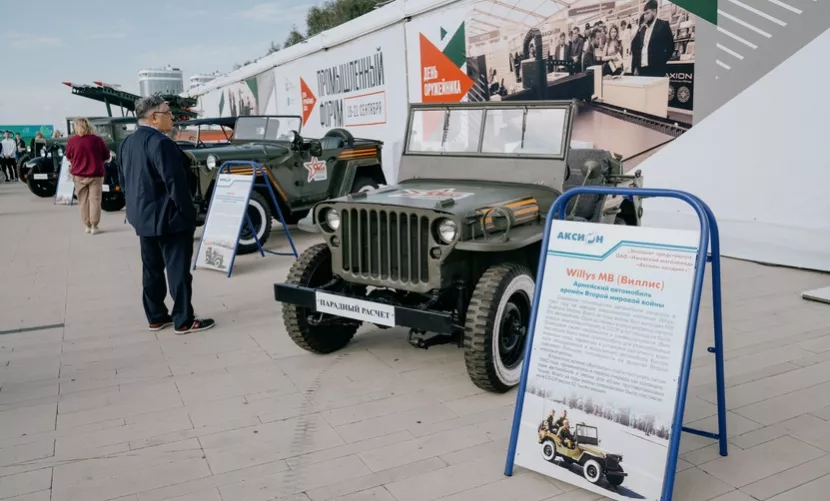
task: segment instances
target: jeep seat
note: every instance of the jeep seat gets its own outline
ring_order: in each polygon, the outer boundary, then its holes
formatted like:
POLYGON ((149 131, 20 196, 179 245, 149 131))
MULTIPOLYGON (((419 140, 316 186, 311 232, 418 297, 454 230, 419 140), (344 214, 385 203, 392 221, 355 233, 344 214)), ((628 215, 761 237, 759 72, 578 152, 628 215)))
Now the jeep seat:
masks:
MULTIPOLYGON (((585 179, 580 168, 588 161, 592 160, 598 163, 602 170, 602 176, 588 180, 585 186, 603 186, 605 177, 611 169, 610 161, 612 157, 608 151, 594 148, 575 148, 569 150, 568 161, 569 177, 563 184, 563 192, 573 188, 582 186, 585 179)), ((583 218, 590 221, 596 217, 601 209, 600 204, 603 197, 599 195, 583 195, 578 197, 574 196, 568 203, 566 213, 569 217, 575 203, 578 203, 574 216, 578 218, 583 218)))

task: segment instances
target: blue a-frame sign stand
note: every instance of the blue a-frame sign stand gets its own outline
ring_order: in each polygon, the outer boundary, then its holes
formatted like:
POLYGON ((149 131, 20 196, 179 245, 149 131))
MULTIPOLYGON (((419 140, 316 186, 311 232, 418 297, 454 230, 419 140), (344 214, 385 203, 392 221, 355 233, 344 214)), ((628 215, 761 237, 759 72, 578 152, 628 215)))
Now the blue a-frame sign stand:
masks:
MULTIPOLYGON (((264 249, 261 244, 246 209, 243 225, 246 224, 256 243, 261 256, 265 257, 266 253, 274 255, 293 256, 297 260, 298 254, 294 242, 286 223, 275 193, 267 177, 267 172, 258 162, 250 161, 226 161, 218 169, 217 176, 224 173, 231 174, 231 166, 244 166, 251 167, 251 173, 254 181, 251 186, 251 190, 246 201, 246 208, 250 200, 251 194, 257 186, 266 188, 276 209, 279 220, 291 247, 291 252, 280 252, 264 249)), ((227 275, 227 277, 231 277, 242 229, 240 225, 227 275)), ((196 252, 197 260, 204 236, 203 234, 196 252)), ((208 210, 208 218, 211 213, 212 198, 208 210)), ((196 260, 194 260, 193 269, 196 269, 196 260)), ((204 227, 208 225, 206 219, 204 227)))
POLYGON ((628 198, 639 197, 680 199, 693 207, 700 221, 700 233, 693 289, 688 319, 681 371, 675 403, 674 418, 672 425, 661 497, 661 501, 671 501, 674 483, 681 436, 682 431, 719 441, 719 452, 722 457, 728 454, 726 423, 726 415, 721 298, 721 279, 718 226, 713 212, 701 199, 687 192, 661 189, 589 187, 576 187, 561 195, 553 205, 547 217, 537 275, 529 329, 527 336, 521 378, 519 384, 504 475, 512 476, 528 375, 538 308, 546 262, 552 219, 564 219, 567 202, 573 197, 580 194, 599 195, 614 195, 628 198), (712 284, 714 335, 714 346, 707 349, 715 358, 718 422, 718 432, 714 433, 682 426, 699 310, 705 275, 705 265, 707 261, 712 263, 712 284), (711 243, 711 254, 707 253, 711 243))

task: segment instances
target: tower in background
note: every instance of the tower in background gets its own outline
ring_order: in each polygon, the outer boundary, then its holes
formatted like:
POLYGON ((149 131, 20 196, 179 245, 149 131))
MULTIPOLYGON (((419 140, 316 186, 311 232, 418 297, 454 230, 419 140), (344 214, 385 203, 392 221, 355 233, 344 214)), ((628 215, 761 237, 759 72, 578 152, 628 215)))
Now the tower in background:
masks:
POLYGON ((178 68, 174 68, 169 65, 159 69, 146 69, 139 71, 139 87, 141 96, 146 97, 155 94, 177 95, 184 92, 182 71, 178 68))

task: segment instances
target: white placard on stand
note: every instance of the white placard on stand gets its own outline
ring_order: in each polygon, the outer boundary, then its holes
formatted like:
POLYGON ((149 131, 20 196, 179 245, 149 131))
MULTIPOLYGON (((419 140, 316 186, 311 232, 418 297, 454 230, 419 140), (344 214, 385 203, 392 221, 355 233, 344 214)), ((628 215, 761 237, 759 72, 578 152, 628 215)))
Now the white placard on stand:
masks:
POLYGON ((225 272, 230 275, 235 257, 242 225, 246 223, 245 217, 255 178, 251 175, 243 175, 220 173, 217 178, 193 268, 205 268, 225 272))
POLYGON ((686 341, 700 235, 694 231, 609 225, 553 220, 538 301, 534 305, 537 310, 515 456, 516 464, 619 501, 635 499, 659 501, 662 493, 686 341), (572 440, 555 425, 550 431, 546 420, 552 414, 553 425, 566 413, 572 440))
POLYGON ((54 204, 65 205, 72 205, 75 189, 74 182, 71 173, 71 166, 66 156, 62 156, 60 171, 57 182, 57 186, 54 204))

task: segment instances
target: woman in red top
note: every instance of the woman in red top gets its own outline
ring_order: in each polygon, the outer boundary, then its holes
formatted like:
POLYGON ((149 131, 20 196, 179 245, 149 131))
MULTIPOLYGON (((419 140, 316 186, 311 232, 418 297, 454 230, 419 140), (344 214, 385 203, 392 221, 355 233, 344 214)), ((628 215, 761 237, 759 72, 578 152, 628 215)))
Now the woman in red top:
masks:
POLYGON ((86 118, 76 118, 74 122, 74 135, 69 138, 66 146, 65 155, 70 164, 76 193, 78 199, 86 233, 97 234, 100 220, 101 210, 102 188, 105 171, 104 163, 110 160, 111 152, 101 137, 95 134, 93 127, 86 118))

